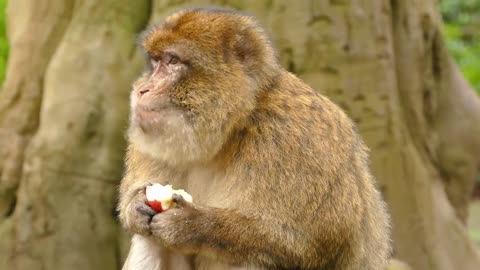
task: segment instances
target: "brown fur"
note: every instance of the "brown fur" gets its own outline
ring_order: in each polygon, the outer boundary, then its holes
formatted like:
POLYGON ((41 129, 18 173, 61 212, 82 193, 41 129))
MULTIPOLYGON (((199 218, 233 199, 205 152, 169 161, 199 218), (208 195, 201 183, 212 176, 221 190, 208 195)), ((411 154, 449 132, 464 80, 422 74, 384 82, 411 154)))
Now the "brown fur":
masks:
MULTIPOLYGON (((157 254, 167 264, 170 257, 183 256, 191 262, 186 269, 276 269, 317 269, 350 270, 365 269, 376 270, 385 269, 390 254, 389 219, 383 202, 368 168, 367 151, 348 116, 326 98, 317 93, 302 81, 279 66, 273 48, 264 32, 252 18, 229 10, 196 9, 181 11, 167 18, 164 23, 147 33, 142 44, 150 58, 161 59, 164 52, 172 49, 179 53, 188 70, 168 88, 167 98, 187 120, 173 123, 160 117, 158 129, 181 130, 191 135, 182 141, 179 137, 172 146, 158 145, 169 135, 150 135, 156 131, 137 131, 133 116, 126 164, 127 170, 120 189, 121 199, 119 206, 121 221, 130 232, 141 234, 155 242, 162 251, 157 254), (172 184, 176 188, 183 188, 193 196, 194 203, 179 202, 179 207, 153 216, 138 210, 146 203, 142 187, 149 181, 172 184)), ((140 79, 140 86, 134 86, 133 96, 148 82, 155 89, 155 72, 150 71, 140 79)), ((152 94, 152 99, 161 97, 152 94)))

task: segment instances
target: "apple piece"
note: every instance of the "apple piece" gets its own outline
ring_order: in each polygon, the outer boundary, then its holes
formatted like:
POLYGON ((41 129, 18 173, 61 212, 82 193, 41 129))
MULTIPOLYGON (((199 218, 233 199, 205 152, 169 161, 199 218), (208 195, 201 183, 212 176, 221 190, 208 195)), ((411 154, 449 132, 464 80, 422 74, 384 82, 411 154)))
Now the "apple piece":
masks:
POLYGON ((171 185, 164 186, 160 184, 154 184, 146 187, 146 194, 147 200, 149 204, 152 208, 158 212, 162 212, 167 209, 171 207, 172 201, 173 190, 171 185))
POLYGON ((174 194, 177 194, 182 196, 186 201, 191 203, 192 201, 192 196, 186 192, 182 189, 178 190, 174 190, 174 194))
POLYGON ((160 213, 164 211, 163 206, 162 208, 162 203, 158 201, 154 200, 155 201, 148 201, 149 206, 157 212, 160 213))
POLYGON ((146 195, 148 203, 154 210, 160 213, 170 208, 175 207, 175 204, 172 199, 173 194, 178 194, 182 196, 187 202, 192 202, 192 196, 186 192, 182 189, 178 190, 174 190, 171 185, 164 186, 160 184, 156 183, 146 187, 146 195))

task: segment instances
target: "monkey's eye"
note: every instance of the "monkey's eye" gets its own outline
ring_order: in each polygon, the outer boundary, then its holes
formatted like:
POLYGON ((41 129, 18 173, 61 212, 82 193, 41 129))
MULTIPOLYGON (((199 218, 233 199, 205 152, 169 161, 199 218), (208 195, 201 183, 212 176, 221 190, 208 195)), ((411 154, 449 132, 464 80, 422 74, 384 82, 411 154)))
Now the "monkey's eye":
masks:
POLYGON ((173 65, 178 64, 180 61, 178 57, 174 55, 170 55, 168 60, 168 64, 173 65))
POLYGON ((163 60, 167 65, 175 65, 179 63, 180 63, 180 59, 177 55, 170 53, 166 53, 163 60))

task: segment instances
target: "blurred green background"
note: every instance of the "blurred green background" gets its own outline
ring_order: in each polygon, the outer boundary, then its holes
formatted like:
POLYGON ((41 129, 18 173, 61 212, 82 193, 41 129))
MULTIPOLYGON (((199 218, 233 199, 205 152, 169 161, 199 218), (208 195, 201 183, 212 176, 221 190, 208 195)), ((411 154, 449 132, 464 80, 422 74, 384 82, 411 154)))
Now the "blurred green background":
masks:
MULTIPOLYGON (((459 65, 464 75, 470 82, 472 86, 476 89, 477 93, 480 93, 480 0, 442 0, 440 5, 444 21, 444 33, 447 39, 447 45, 455 60, 459 65)), ((480 204, 479 200, 475 200, 471 205, 470 224, 470 235, 480 246, 480 204)), ((477 179, 477 185, 480 185, 480 176, 477 179)))
POLYGON ((445 24, 444 32, 447 39, 449 49, 458 64, 459 64, 464 75, 480 94, 480 5, 480 0, 441 0, 441 9, 445 24))
POLYGON ((6 6, 7 0, 0 0, 0 8, 1 12, 0 19, 0 82, 3 82, 5 76, 6 64, 7 57, 8 53, 8 44, 6 34, 6 6))

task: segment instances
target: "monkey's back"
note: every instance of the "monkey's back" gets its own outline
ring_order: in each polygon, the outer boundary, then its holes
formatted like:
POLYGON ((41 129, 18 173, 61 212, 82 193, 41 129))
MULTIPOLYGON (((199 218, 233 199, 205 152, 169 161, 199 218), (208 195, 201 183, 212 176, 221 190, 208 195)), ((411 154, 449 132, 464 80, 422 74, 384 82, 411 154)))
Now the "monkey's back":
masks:
POLYGON ((389 217, 384 203, 369 170, 367 150, 359 136, 353 123, 341 109, 326 98, 317 93, 295 76, 285 71, 270 88, 258 97, 256 110, 252 113, 245 128, 239 131, 235 140, 239 141, 235 149, 224 153, 230 152, 230 157, 226 159, 244 164, 230 169, 238 174, 238 168, 246 168, 239 174, 244 176, 245 181, 243 206, 250 204, 251 209, 261 209, 262 215, 282 215, 284 223, 282 226, 294 235, 303 234, 305 242, 292 241, 287 244, 297 246, 298 254, 314 269, 319 266, 323 269, 385 269, 390 255, 389 228, 389 217))

